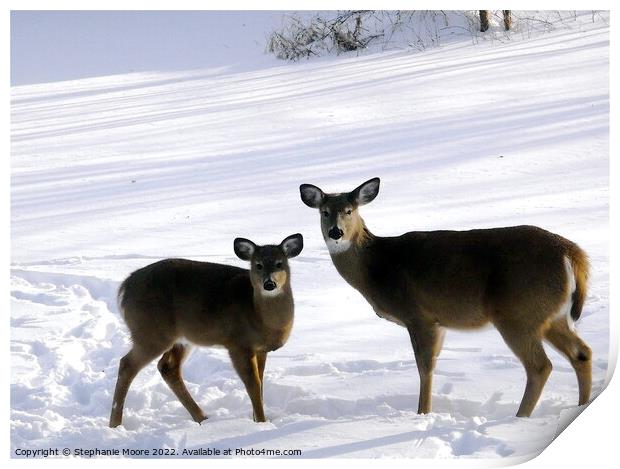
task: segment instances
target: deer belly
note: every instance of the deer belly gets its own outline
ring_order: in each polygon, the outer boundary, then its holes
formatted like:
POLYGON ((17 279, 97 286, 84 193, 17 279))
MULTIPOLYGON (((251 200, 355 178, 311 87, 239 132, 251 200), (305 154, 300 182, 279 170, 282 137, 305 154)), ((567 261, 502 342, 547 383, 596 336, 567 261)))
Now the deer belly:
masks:
POLYGON ((478 329, 488 324, 489 319, 482 309, 477 309, 473 308, 465 311, 457 310, 445 310, 434 314, 437 323, 444 327, 458 329, 478 329))

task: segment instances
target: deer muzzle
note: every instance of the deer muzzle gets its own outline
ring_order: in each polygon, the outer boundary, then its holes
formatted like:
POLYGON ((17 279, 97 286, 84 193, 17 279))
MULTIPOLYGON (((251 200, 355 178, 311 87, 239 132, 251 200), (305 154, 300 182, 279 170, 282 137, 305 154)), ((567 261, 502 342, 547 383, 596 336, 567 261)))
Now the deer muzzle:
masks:
POLYGON ((336 226, 334 226, 329 230, 328 234, 330 238, 336 240, 340 239, 343 235, 343 231, 336 226))

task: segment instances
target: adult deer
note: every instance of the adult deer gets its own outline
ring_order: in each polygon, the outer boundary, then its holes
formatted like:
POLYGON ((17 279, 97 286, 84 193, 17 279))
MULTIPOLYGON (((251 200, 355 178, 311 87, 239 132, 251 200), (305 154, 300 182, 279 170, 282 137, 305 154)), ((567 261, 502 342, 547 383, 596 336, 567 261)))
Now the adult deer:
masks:
POLYGON ((380 179, 375 177, 350 192, 327 194, 313 184, 300 185, 301 200, 307 205, 320 211, 322 233, 335 266, 343 278, 363 295, 379 316, 408 328, 420 377, 419 413, 431 412, 432 373, 443 341, 444 328, 474 329, 491 322, 524 366, 527 377, 526 388, 516 416, 530 416, 539 398, 552 368, 541 341, 546 340, 568 358, 577 375, 579 390, 579 406, 589 401, 591 386, 591 350, 573 331, 572 322, 579 318, 585 300, 589 265, 586 254, 574 243, 560 236, 533 226, 522 226, 464 231, 409 232, 395 237, 377 237, 369 231, 357 209, 374 200, 379 191, 380 179))
POLYGON ((181 366, 187 351, 187 343, 205 346, 219 345, 227 348, 234 367, 245 386, 252 403, 255 421, 264 423, 263 396, 263 375, 267 353, 282 347, 287 340, 293 324, 294 301, 291 289, 288 259, 299 255, 303 247, 303 239, 300 233, 285 238, 279 245, 258 246, 248 239, 238 238, 234 240, 234 251, 238 257, 252 264, 249 270, 227 265, 179 259, 168 259, 160 261, 133 272, 119 287, 120 306, 131 335, 133 346, 129 353, 121 358, 110 420, 110 428, 121 424, 124 401, 131 382, 140 370, 156 357, 161 356, 157 366, 163 378, 196 422, 206 420, 206 416, 188 392, 181 375, 181 366))

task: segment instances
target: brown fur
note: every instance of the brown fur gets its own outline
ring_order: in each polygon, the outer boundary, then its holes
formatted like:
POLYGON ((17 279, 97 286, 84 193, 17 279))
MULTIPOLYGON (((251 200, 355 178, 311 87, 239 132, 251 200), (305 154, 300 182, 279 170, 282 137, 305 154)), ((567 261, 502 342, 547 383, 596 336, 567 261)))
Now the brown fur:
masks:
POLYGON ((572 295, 571 317, 578 318, 586 295, 588 271, 587 256, 576 244, 560 236, 533 226, 524 226, 464 231, 411 232, 395 237, 378 237, 369 232, 358 211, 358 206, 372 201, 378 192, 379 180, 375 178, 363 184, 351 193, 325 194, 313 185, 301 185, 302 201, 321 211, 321 228, 335 266, 344 279, 361 293, 379 316, 406 327, 410 335, 421 379, 419 413, 431 412, 431 387, 434 364, 441 347, 444 328, 473 329, 492 323, 525 367, 527 376, 526 390, 517 416, 530 416, 551 370, 551 364, 543 349, 542 340, 546 339, 568 357, 577 374, 580 390, 579 405, 588 401, 590 389, 591 350, 569 327, 565 317, 558 317, 562 307, 572 295), (338 226, 343 233, 338 243, 350 243, 350 248, 340 251, 335 247, 329 232, 338 226), (574 271, 576 284, 574 293, 569 290, 570 280, 567 276, 564 258, 569 258, 574 271))
POLYGON ((573 244, 571 247, 570 258, 572 267, 575 274, 576 284, 576 289, 572 297, 571 318, 575 321, 579 319, 587 294, 587 286, 590 266, 588 258, 584 251, 583 251, 573 244))
POLYGON ((292 252, 282 245, 259 247, 245 239, 252 250, 241 254, 251 262, 251 270, 226 265, 180 259, 166 259, 133 272, 119 287, 120 306, 133 341, 132 350, 121 359, 110 421, 111 428, 121 424, 124 401, 131 382, 140 369, 156 357, 162 356, 157 366, 163 378, 197 423, 207 418, 186 389, 181 374, 181 365, 187 351, 183 339, 202 346, 218 345, 227 348, 234 367, 244 384, 251 399, 256 421, 265 421, 262 397, 263 375, 267 353, 282 347, 288 338, 293 324, 294 305, 287 258, 299 254, 303 245, 301 235, 294 235, 286 239, 296 243, 292 252), (267 280, 272 281, 281 289, 279 294, 270 297, 262 288, 267 280))

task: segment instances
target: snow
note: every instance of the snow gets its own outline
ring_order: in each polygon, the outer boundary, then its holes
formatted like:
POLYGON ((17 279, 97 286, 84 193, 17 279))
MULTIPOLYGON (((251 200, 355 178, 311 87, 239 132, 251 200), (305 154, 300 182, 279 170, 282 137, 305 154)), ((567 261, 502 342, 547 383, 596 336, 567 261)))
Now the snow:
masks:
POLYGON ((514 418, 526 378, 520 364, 492 327, 471 333, 448 331, 435 373, 433 414, 416 415, 419 381, 406 330, 376 316, 369 305, 337 274, 320 233, 318 215, 299 201, 298 184, 311 182, 328 192, 350 190, 371 177, 381 176, 380 196, 361 211, 370 229, 378 235, 395 235, 409 230, 462 229, 534 223, 575 241, 589 253, 592 264, 591 288, 577 331, 594 350, 593 396, 603 391, 608 374, 609 332, 608 228, 609 48, 607 23, 584 16, 573 24, 543 35, 506 41, 460 42, 422 52, 402 51, 324 59, 241 71, 226 69, 134 73, 12 88, 11 420, 11 449, 52 447, 153 449, 243 448, 300 449, 304 458, 353 457, 505 458, 513 463, 536 456, 578 412, 576 378, 566 359, 548 348, 554 369, 531 419, 514 418), (304 234, 305 250, 290 262, 296 306, 295 325, 287 345, 268 356, 265 378, 266 423, 254 424, 249 398, 222 348, 197 348, 183 366, 187 387, 210 418, 201 425, 195 424, 158 374, 154 361, 138 375, 128 394, 122 427, 107 428, 119 360, 131 346, 116 304, 116 289, 128 272, 160 259, 173 256, 245 266, 233 253, 232 240, 239 235, 261 244, 277 242, 296 231, 304 234))

